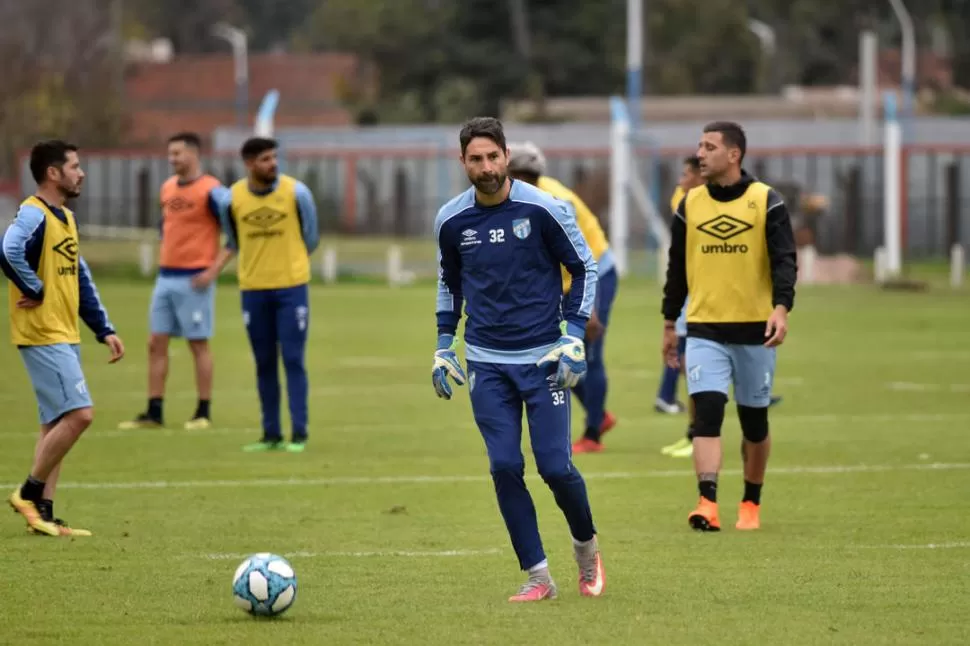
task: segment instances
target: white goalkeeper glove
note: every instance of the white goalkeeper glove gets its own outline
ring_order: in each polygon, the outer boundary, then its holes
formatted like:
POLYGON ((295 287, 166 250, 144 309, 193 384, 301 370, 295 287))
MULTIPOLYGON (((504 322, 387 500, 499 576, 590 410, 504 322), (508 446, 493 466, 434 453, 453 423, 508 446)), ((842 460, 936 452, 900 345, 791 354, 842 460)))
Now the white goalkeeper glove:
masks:
POLYGON ((432 379, 435 391, 439 398, 450 400, 453 393, 452 388, 448 381, 449 376, 459 385, 464 385, 467 379, 456 354, 457 341, 453 335, 443 334, 438 336, 438 343, 432 370, 432 379))
POLYGON ((553 363, 558 364, 554 383, 560 388, 567 389, 576 386, 585 375, 587 368, 587 363, 585 353, 585 346, 582 329, 576 329, 564 322, 562 326, 563 334, 554 348, 539 360, 536 365, 541 367, 553 363))

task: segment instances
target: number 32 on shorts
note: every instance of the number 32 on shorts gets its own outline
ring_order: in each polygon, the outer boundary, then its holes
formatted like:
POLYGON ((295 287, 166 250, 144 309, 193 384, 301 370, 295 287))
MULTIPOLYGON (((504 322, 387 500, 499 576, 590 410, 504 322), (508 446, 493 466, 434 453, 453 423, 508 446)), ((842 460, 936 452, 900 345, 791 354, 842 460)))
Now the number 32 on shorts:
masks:
POLYGON ((554 406, 560 406, 565 404, 566 400, 566 392, 563 390, 555 390, 551 391, 552 399, 554 406))

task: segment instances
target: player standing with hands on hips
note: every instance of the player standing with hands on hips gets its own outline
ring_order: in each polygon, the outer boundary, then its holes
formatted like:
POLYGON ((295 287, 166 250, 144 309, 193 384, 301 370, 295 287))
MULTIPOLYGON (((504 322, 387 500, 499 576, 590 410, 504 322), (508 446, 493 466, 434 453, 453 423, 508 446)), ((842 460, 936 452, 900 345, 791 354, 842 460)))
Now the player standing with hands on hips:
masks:
POLYGON ((596 263, 576 223, 562 203, 532 185, 508 178, 509 152, 501 122, 486 116, 467 121, 460 132, 461 162, 473 186, 440 208, 433 226, 439 249, 440 271, 436 309, 438 340, 431 377, 437 396, 450 400, 452 393, 449 377, 459 384, 468 383, 474 416, 485 442, 498 503, 522 570, 528 572, 528 580, 508 601, 527 602, 557 597, 540 536, 534 503, 524 481, 524 458, 521 452, 522 411, 525 407, 537 470, 551 490, 569 525, 579 572, 579 590, 583 596, 600 596, 605 589, 605 576, 584 480, 570 459, 570 391, 587 371, 583 338, 596 296, 596 263), (467 314, 465 333, 468 371, 467 379, 456 354, 456 331, 465 303, 467 314), (573 276, 568 298, 562 300, 560 265, 573 276))
POLYGON ((667 365, 678 366, 678 341, 675 323, 688 295, 686 361, 687 383, 695 412, 692 434, 694 462, 701 499, 687 520, 695 530, 719 531, 717 484, 722 459, 721 432, 729 390, 732 383, 743 437, 742 444, 744 494, 735 528, 747 531, 760 528, 761 491, 770 450, 768 415, 775 369, 776 349, 786 339, 788 315, 794 304, 797 258, 790 216, 778 192, 741 169, 746 149, 746 135, 740 125, 730 122, 716 122, 706 125, 697 152, 705 185, 690 189, 678 207, 672 224, 670 252, 662 308, 664 318, 663 351, 667 365))
POLYGON ((93 420, 93 406, 81 365, 79 317, 110 350, 110 364, 121 360, 125 349, 109 320, 88 267, 79 250, 77 221, 65 201, 79 196, 84 176, 75 146, 58 140, 40 142, 32 148, 29 167, 38 188, 34 195, 26 199, 0 242, 0 268, 8 279, 8 308, 12 343, 18 347, 39 404, 40 431, 28 479, 9 496, 9 505, 25 518, 31 533, 52 536, 91 536, 91 531, 74 528, 54 516, 53 499, 63 460, 93 420))

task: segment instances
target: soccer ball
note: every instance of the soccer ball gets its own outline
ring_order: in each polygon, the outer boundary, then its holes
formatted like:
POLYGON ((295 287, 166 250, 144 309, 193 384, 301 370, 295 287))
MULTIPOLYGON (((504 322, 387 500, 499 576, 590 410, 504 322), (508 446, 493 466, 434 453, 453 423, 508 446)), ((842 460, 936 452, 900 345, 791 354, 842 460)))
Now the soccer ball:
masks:
POLYGON ((236 605, 250 614, 258 616, 278 616, 291 607, 295 599, 297 590, 297 579, 291 564, 280 556, 268 553, 259 553, 249 557, 237 568, 233 580, 233 594, 236 605))

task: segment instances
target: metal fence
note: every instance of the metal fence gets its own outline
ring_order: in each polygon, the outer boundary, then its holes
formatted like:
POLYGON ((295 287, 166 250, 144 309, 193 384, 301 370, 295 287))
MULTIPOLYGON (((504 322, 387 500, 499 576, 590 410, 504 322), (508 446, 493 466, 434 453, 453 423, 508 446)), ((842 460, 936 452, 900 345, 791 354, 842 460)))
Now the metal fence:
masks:
MULTIPOLYGON (((322 231, 365 235, 428 236, 437 209, 451 197, 469 185, 454 151, 443 146, 386 150, 342 150, 284 155, 284 171, 307 184, 317 199, 322 231)), ((749 171, 793 197, 806 192, 822 194, 828 199, 828 209, 810 223, 821 253, 845 252, 869 256, 881 243, 883 232, 883 169, 881 148, 830 148, 764 149, 751 152, 745 164, 749 171)), ((909 258, 944 256, 955 241, 970 245, 970 193, 970 146, 918 145, 905 148, 901 184, 903 196, 904 250, 909 258)), ((75 206, 81 224, 143 229, 156 227, 159 221, 158 188, 170 172, 165 157, 118 151, 83 152, 83 162, 87 176, 83 195, 75 206)), ((575 149, 547 149, 551 174, 572 185, 607 225, 609 149, 575 149)), ((684 151, 640 149, 638 167, 664 211, 678 175, 684 151)), ((205 168, 228 184, 244 175, 243 163, 236 156, 224 155, 205 157, 205 168)), ((648 246, 645 222, 634 221, 630 239, 634 248, 648 246)), ((25 195, 33 190, 25 158, 22 163, 21 188, 25 195)))

